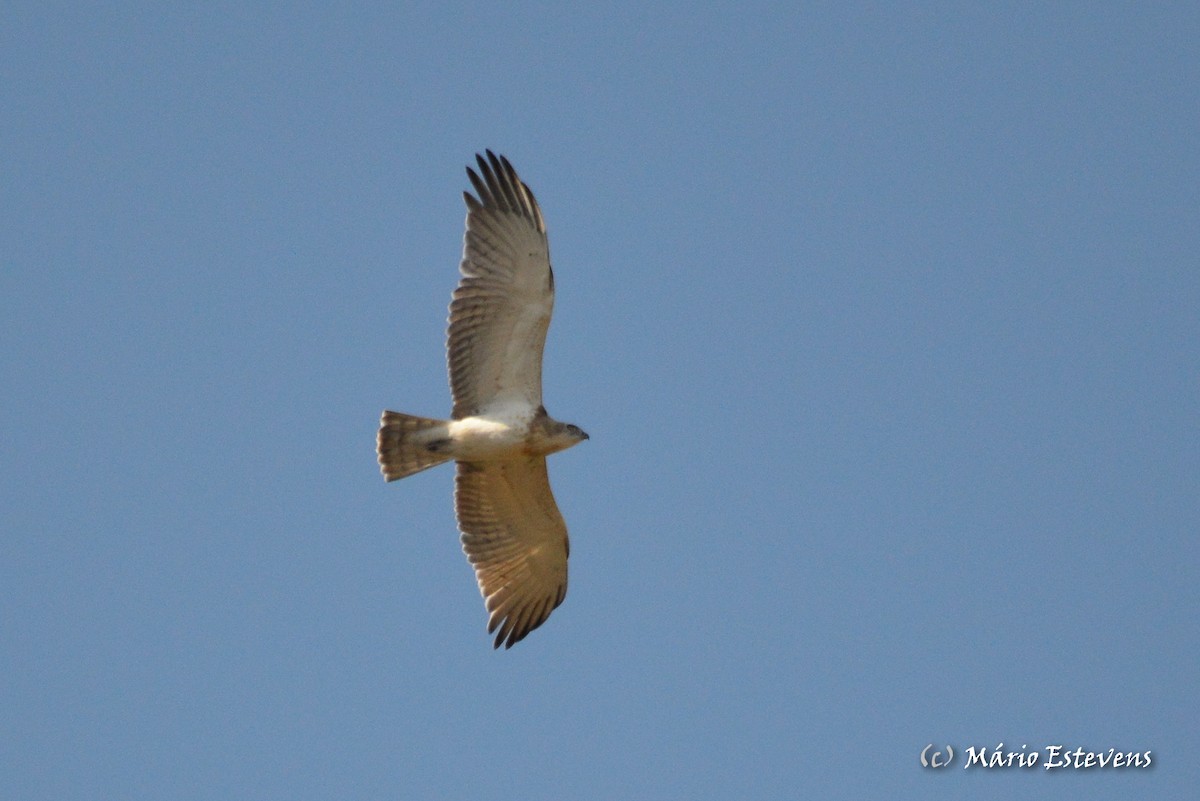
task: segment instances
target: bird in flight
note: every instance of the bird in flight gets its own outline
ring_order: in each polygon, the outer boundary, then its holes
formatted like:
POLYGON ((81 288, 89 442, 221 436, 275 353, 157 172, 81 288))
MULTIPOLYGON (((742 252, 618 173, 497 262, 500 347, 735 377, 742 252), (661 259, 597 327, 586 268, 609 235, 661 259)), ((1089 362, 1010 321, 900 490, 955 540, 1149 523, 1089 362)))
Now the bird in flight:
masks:
POLYGON ((494 647, 511 647, 543 623, 566 596, 569 545, 566 526, 549 486, 545 457, 589 438, 579 427, 551 419, 542 404, 542 357, 554 299, 554 282, 544 221, 537 201, 506 158, 489 152, 476 158, 479 172, 466 168, 477 197, 464 191, 467 213, 460 281, 450 303, 447 352, 453 408, 450 420, 424 418, 391 411, 383 412, 377 439, 378 462, 389 483, 453 459, 457 463, 455 506, 463 550, 472 566, 489 615, 488 633, 495 633, 494 647))

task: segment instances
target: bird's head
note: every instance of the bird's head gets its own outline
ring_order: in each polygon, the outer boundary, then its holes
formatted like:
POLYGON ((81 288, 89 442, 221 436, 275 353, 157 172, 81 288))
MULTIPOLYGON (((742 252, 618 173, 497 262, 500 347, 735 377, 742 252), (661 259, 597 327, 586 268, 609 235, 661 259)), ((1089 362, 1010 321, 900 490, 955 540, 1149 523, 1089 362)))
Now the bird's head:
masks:
POLYGON ((590 438, 580 427, 570 424, 557 422, 547 430, 547 442, 548 452, 557 452, 571 447, 590 438))

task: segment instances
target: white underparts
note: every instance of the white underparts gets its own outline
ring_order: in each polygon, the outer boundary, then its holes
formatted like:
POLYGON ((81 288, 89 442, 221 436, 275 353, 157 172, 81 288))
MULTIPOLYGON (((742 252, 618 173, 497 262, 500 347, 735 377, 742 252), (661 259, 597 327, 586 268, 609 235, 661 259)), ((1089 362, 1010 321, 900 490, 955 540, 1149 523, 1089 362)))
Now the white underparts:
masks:
POLYGON ((502 419, 495 416, 481 415, 448 422, 448 433, 452 443, 450 451, 458 460, 480 460, 497 459, 519 455, 526 444, 531 416, 521 419, 502 419))

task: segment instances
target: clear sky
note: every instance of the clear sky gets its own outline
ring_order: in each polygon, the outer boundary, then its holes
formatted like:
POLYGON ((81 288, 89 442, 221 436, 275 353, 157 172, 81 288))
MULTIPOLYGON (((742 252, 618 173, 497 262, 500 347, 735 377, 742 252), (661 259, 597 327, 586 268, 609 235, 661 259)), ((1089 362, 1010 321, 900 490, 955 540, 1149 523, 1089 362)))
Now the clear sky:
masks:
POLYGON ((13 3, 0 17, 0 799, 406 799, 1183 798, 1200 785, 1200 548, 1200 12, 1193 3, 802 4, 112 3, 13 3), (492 650, 481 599, 457 539, 448 466, 388 486, 376 467, 373 438, 381 409, 448 415, 443 325, 462 247, 464 166, 485 147, 506 154, 537 194, 548 222, 559 295, 546 355, 545 404, 592 439, 551 459, 551 480, 572 535, 571 592, 547 624, 509 652, 492 650), (1151 769, 962 769, 964 749, 995 746, 1152 752, 1151 769), (921 769, 926 744, 957 749, 951 769, 921 769))

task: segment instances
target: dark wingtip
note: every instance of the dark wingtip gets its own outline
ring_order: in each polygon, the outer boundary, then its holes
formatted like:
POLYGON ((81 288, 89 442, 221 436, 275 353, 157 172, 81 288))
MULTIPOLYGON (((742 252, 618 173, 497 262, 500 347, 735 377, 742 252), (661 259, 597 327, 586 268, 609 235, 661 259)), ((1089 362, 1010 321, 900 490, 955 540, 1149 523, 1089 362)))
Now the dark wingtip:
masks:
POLYGON ((492 207, 501 212, 518 214, 532 221, 540 233, 545 234, 545 223, 533 193, 520 178, 508 159, 502 155, 498 155, 489 149, 485 149, 484 154, 475 153, 477 169, 467 166, 466 170, 482 207, 492 207))

